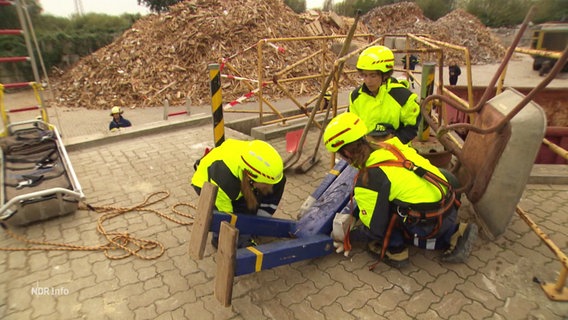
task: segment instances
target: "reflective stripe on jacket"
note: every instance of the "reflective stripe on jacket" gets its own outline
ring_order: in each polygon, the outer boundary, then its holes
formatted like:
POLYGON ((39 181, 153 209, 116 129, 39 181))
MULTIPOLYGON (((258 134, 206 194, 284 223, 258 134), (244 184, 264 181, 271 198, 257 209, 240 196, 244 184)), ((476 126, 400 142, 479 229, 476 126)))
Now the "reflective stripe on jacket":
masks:
MULTIPOLYGON (((406 168, 391 166, 378 167, 368 168, 368 181, 366 186, 362 185, 362 176, 359 177, 354 190, 354 197, 359 209, 359 217, 362 223, 370 229, 373 234, 380 237, 384 237, 391 213, 397 208, 392 202, 411 204, 435 203, 441 200, 442 196, 436 186, 406 168)), ((412 148, 402 143, 397 137, 385 141, 400 150, 405 157, 417 166, 429 171, 447 181, 443 174, 425 158, 421 156, 412 148)), ((366 167, 388 160, 396 160, 395 156, 389 151, 385 149, 379 149, 372 152, 366 163, 366 167)))

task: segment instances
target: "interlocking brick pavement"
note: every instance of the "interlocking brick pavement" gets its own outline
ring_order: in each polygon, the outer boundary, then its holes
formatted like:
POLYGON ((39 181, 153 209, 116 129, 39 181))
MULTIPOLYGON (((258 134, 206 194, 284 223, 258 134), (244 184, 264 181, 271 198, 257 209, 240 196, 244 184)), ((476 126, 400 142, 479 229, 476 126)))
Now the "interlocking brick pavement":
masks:
MULTIPOLYGON (((514 215, 506 233, 493 241, 481 237, 476 243, 472 255, 466 264, 449 265, 438 261, 439 253, 411 249, 411 265, 405 270, 395 270, 381 263, 372 273, 367 267, 375 260, 358 244, 349 258, 334 254, 235 278, 232 305, 228 308, 221 307, 213 295, 215 268, 215 250, 208 244, 203 260, 192 261, 187 253, 192 226, 183 226, 147 211, 127 212, 103 224, 108 231, 127 232, 131 235, 164 244, 165 252, 160 258, 148 260, 133 257, 117 260, 107 259, 102 251, 30 251, 0 252, 0 314, 3 319, 347 319, 568 319, 568 303, 550 301, 538 285, 532 281, 534 276, 548 282, 556 282, 560 265, 552 253, 518 216, 514 215), (49 294, 38 294, 37 288, 47 288, 49 294)), ((189 125, 177 129, 132 137, 124 136, 113 143, 73 149, 69 155, 87 198, 86 202, 94 206, 134 207, 155 191, 170 191, 170 197, 149 207, 173 217, 172 206, 178 203, 197 203, 197 196, 189 185, 194 160, 201 156, 205 145, 212 141, 211 124, 189 125)), ((520 204, 559 247, 565 250, 568 230, 568 185, 527 185, 520 204)), ((74 214, 12 230, 33 239, 89 246, 107 243, 96 231, 98 213, 78 209, 74 214)), ((328 155, 320 145, 321 162, 305 174, 289 174, 285 193, 276 217, 295 219, 302 202, 317 186, 328 169, 328 155)), ((0 237, 0 247, 15 248, 26 246, 2 233, 0 237)), ((312 131, 302 160, 314 150, 318 131, 312 131)), ((65 126, 62 131, 70 138, 82 133, 81 126, 65 126)), ((284 137, 269 141, 286 157, 284 137)), ((249 138, 227 128, 226 137, 249 138)), ((179 211, 187 212, 188 208, 180 206, 179 211)))

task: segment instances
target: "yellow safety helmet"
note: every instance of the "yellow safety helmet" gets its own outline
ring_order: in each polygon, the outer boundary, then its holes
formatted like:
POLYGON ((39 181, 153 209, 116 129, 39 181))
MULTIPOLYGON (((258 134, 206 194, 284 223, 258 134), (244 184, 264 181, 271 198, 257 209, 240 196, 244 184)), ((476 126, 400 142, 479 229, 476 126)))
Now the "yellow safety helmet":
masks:
POLYGON ((349 143, 356 141, 365 136, 367 132, 367 128, 363 121, 355 114, 350 112, 346 112, 339 115, 332 119, 325 129, 323 137, 326 148, 331 152, 337 152, 340 148, 349 143))
POLYGON ((111 116, 115 114, 122 114, 123 112, 123 110, 118 106, 114 106, 111 110, 111 114, 110 114, 111 116))
POLYGON ((371 46, 362 51, 358 59, 357 63, 356 68, 360 70, 373 70, 380 71, 384 73, 391 71, 394 67, 394 55, 392 51, 387 47, 383 46, 371 46))
POLYGON ((252 140, 248 145, 246 149, 241 155, 242 164, 248 175, 253 181, 261 183, 272 184, 276 184, 282 180, 284 167, 282 159, 278 152, 268 143, 260 140, 252 140))

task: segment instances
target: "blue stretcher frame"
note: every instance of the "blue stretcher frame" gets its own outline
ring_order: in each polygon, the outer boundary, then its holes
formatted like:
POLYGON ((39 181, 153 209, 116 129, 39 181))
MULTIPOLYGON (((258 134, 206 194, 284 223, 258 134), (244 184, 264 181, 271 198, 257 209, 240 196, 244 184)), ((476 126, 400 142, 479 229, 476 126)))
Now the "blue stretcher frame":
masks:
POLYGON ((268 217, 263 217, 241 214, 230 214, 214 211, 209 231, 219 232, 221 222, 226 221, 236 228, 243 234, 281 238, 282 240, 272 242, 252 247, 240 248, 236 250, 235 276, 248 274, 307 259, 317 258, 334 252, 333 241, 330 236, 334 217, 336 212, 341 212, 349 203, 357 170, 341 160, 327 174, 320 185, 311 195, 316 200, 313 204, 298 221, 268 217))

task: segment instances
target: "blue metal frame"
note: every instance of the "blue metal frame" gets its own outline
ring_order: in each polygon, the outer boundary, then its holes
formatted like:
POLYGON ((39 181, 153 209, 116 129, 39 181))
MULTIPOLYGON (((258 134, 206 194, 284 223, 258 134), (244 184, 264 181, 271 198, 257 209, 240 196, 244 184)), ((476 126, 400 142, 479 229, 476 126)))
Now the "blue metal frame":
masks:
POLYGON ((335 213, 340 212, 349 202, 354 185, 354 180, 357 173, 356 169, 350 166, 346 166, 337 177, 333 181, 312 206, 300 219, 297 224, 297 228, 293 233, 298 237, 307 237, 322 233, 328 235, 331 233, 333 220, 335 213))
POLYGON ((324 178, 321 184, 311 195, 317 200, 298 221, 241 214, 227 214, 214 211, 210 231, 218 232, 222 221, 227 221, 238 229, 241 234, 253 234, 259 236, 275 237, 284 239, 252 247, 241 248, 237 250, 236 257, 235 276, 243 275, 303 260, 324 256, 334 251, 333 242, 330 236, 334 217, 336 212, 341 212, 349 203, 357 170, 341 160, 324 178))
POLYGON ((329 235, 320 234, 306 238, 300 238, 277 241, 253 247, 242 248, 237 250, 235 272, 236 276, 252 273, 267 269, 303 260, 324 256, 334 251, 333 242, 329 235))
POLYGON ((247 214, 230 214, 219 212, 214 210, 211 224, 210 231, 218 233, 219 231, 221 222, 226 221, 237 228, 240 234, 252 234, 256 236, 264 236, 284 238, 290 237, 296 229, 297 221, 267 217, 263 217, 247 214))

